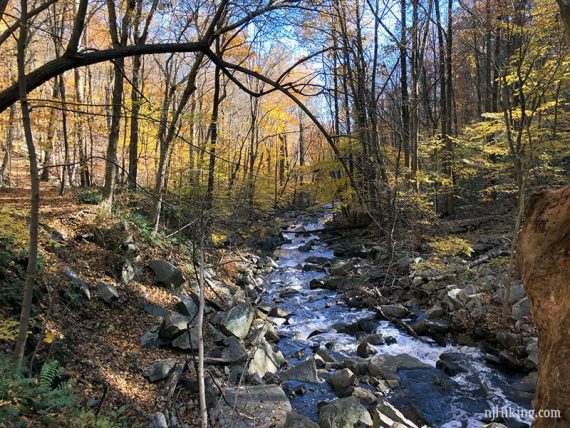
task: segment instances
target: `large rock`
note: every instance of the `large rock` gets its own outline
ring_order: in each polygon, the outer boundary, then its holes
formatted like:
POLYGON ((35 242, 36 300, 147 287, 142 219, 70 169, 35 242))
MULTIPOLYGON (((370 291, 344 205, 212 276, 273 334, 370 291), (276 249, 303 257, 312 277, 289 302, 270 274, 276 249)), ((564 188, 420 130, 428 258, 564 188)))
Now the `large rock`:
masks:
POLYGON ((163 320, 160 329, 159 333, 160 337, 167 339, 173 339, 179 336, 186 331, 188 326, 190 322, 190 319, 183 315, 176 313, 169 313, 163 320))
POLYGON ((428 364, 423 363, 418 359, 407 354, 400 354, 398 355, 379 355, 371 358, 369 364, 369 369, 371 372, 376 368, 380 368, 384 371, 395 373, 399 370, 404 369, 429 368, 428 364))
POLYGON ((280 375, 281 379, 286 380, 295 380, 303 382, 316 383, 320 382, 320 379, 318 377, 316 364, 314 358, 310 357, 305 361, 295 366, 290 368, 280 375))
POLYGON ((350 396, 354 389, 354 384, 356 380, 355 374, 348 368, 343 368, 345 369, 338 370, 327 379, 327 383, 331 385, 337 396, 341 397, 345 397, 350 396))
POLYGON ((171 346, 175 348, 187 351, 190 350, 194 351, 198 350, 199 342, 199 338, 198 331, 196 327, 190 327, 190 337, 187 332, 181 334, 171 341, 171 346))
POLYGON ((176 359, 165 359, 152 364, 143 369, 143 374, 151 383, 167 378, 176 365, 176 359))
POLYGON ((63 273, 72 284, 80 289, 80 291, 84 294, 87 299, 91 299, 91 293, 88 284, 73 270, 67 266, 63 268, 63 273))
POLYGON ((446 352, 441 354, 436 364, 436 368, 443 370, 446 374, 450 376, 454 376, 458 374, 466 371, 465 366, 463 362, 464 358, 464 355, 460 353, 446 352))
POLYGON ((228 335, 233 335, 240 339, 246 338, 248 334, 255 315, 255 309, 245 302, 242 302, 232 308, 228 311, 220 322, 220 328, 222 332, 228 335))
POLYGON ((186 280, 181 270, 168 262, 161 260, 156 260, 150 263, 150 268, 153 272, 155 276, 156 281, 160 284, 169 287, 171 286, 175 287, 179 287, 186 282, 186 280))
POLYGON ((374 408, 373 412, 373 428, 391 428, 395 427, 402 428, 418 428, 415 424, 404 416, 400 411, 391 404, 386 401, 383 401, 374 408))
POLYGON ((388 317, 394 318, 398 318, 398 319, 407 317, 409 315, 409 311, 404 307, 400 305, 381 305, 380 308, 382 312, 383 313, 388 317))
POLYGON ((263 426, 270 426, 278 428, 284 427, 288 415, 292 410, 290 403, 283 390, 278 385, 257 385, 253 386, 244 386, 240 388, 231 388, 224 391, 225 400, 221 400, 219 405, 214 413, 214 417, 218 422, 218 426, 222 427, 241 428, 251 428, 263 426), (236 408, 239 412, 235 412, 236 408))
POLYGON ((256 374, 262 378, 267 372, 272 373, 276 373, 286 362, 286 360, 280 351, 274 352, 270 344, 265 339, 261 339, 257 344, 257 348, 249 364, 248 373, 251 375, 256 374))
POLYGON ((290 412, 287 416, 287 418, 285 423, 284 428, 320 428, 317 424, 307 417, 298 413, 294 412, 290 412))
POLYGON ((349 262, 337 262, 330 267, 329 270, 332 275, 341 276, 345 276, 349 274, 353 267, 353 265, 349 262))
POLYGON ((347 397, 334 400, 321 407, 319 413, 319 419, 322 428, 352 428, 356 426, 372 426, 373 422, 369 412, 355 397, 347 397))
POLYGON ((165 415, 161 412, 157 412, 157 413, 151 415, 145 418, 145 428, 169 428, 165 415))
POLYGON ((427 310, 426 309, 425 315, 427 319, 436 319, 441 317, 446 313, 438 303, 431 308, 427 310))
POLYGON ((190 296, 182 295, 180 301, 176 303, 176 307, 177 311, 186 316, 191 320, 196 319, 199 309, 197 296, 190 296))

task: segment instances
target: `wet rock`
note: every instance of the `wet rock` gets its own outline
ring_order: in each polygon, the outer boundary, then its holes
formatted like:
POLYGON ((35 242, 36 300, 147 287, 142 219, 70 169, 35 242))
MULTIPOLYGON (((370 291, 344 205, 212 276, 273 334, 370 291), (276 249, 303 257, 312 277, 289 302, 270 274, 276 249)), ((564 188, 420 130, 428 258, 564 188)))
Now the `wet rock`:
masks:
POLYGON ((515 319, 520 320, 523 318, 531 315, 531 308, 530 303, 527 297, 525 297, 519 301, 514 304, 512 308, 512 314, 515 319))
POLYGON ((350 396, 354 389, 354 384, 356 380, 356 376, 349 368, 343 368, 345 369, 338 370, 327 379, 327 383, 331 385, 335 393, 340 397, 345 397, 350 396))
POLYGON ((366 359, 359 357, 353 357, 345 359, 341 364, 341 367, 350 369, 353 372, 358 375, 365 375, 369 373, 368 365, 368 361, 366 359))
POLYGON ((312 290, 317 289, 324 288, 324 282, 320 279, 315 278, 311 280, 309 284, 309 288, 312 290))
POLYGON ((117 290, 115 286, 106 283, 102 281, 99 281, 96 286, 97 297, 104 301, 104 302, 108 304, 112 304, 119 299, 119 295, 117 290))
POLYGON ((341 276, 345 276, 349 274, 353 267, 353 265, 349 262, 337 262, 330 267, 329 270, 332 275, 341 276))
POLYGON ((289 319, 291 315, 284 310, 280 308, 276 307, 274 307, 266 314, 271 317, 289 319))
POLYGON ((257 344, 257 348, 249 364, 248 371, 249 375, 256 374, 262 378, 267 373, 276 373, 286 362, 286 361, 283 355, 280 351, 274 352, 271 346, 265 339, 261 339, 257 344))
POLYGON ((370 334, 366 336, 363 338, 363 342, 365 342, 371 345, 375 346, 379 346, 385 344, 385 340, 381 333, 377 333, 375 334, 370 334))
POLYGON ((338 332, 348 334, 354 336, 361 332, 368 333, 373 333, 378 327, 378 321, 374 318, 365 318, 357 321, 353 323, 348 325, 336 324, 331 327, 338 332))
POLYGON ((368 408, 371 405, 377 401, 377 397, 373 393, 367 389, 363 387, 355 387, 352 393, 352 397, 358 399, 360 403, 368 408))
POLYGON ((195 319, 198 315, 199 307, 197 303, 197 299, 194 298, 198 296, 190 296, 182 295, 180 301, 176 303, 175 307, 176 307, 177 311, 186 316, 191 320, 195 319))
POLYGON ((181 270, 168 262, 161 260, 155 260, 150 263, 150 268, 153 272, 155 276, 156 282, 164 286, 169 287, 179 287, 186 282, 186 280, 181 270))
POLYGON ((501 363, 508 368, 512 369, 517 370, 521 368, 521 364, 520 363, 513 355, 513 354, 507 351, 501 351, 499 354, 499 358, 501 363))
POLYGON ((307 263, 303 264, 302 270, 308 272, 324 272, 325 270, 326 269, 322 266, 317 264, 310 263, 307 263))
POLYGON ((383 401, 375 407, 372 412, 373 416, 373 428, 390 428, 395 427, 404 428, 417 428, 417 425, 407 418, 394 406, 386 401, 383 401))
POLYGON ((165 317, 162 322, 159 333, 159 336, 166 339, 173 339, 180 335, 186 331, 190 321, 186 316, 176 313, 171 313, 165 317))
POLYGON ((212 417, 219 423, 215 426, 238 428, 247 428, 255 426, 284 426, 288 415, 292 410, 290 403, 282 388, 276 385, 255 385, 225 389, 224 394, 225 400, 223 400, 212 417), (240 409, 239 413, 234 411, 234 407, 240 409), (226 403, 231 403, 231 407, 226 403))
POLYGON ((309 418, 305 416, 295 412, 290 412, 287 416, 285 423, 283 428, 319 428, 319 426, 309 418))
POLYGON ((524 392, 534 394, 536 389, 537 379, 537 372, 533 371, 519 381, 512 384, 512 389, 516 391, 524 392))
POLYGON ((244 339, 248 334, 255 315, 255 309, 246 303, 242 302, 230 309, 221 320, 220 325, 222 332, 228 335, 233 335, 240 339, 244 339))
POLYGON ((400 305, 381 305, 380 308, 382 312, 383 313, 388 317, 397 318, 399 319, 407 317, 409 315, 409 311, 404 307, 400 305))
POLYGON ((145 428, 169 428, 165 415, 161 412, 158 412, 145 418, 145 428))
POLYGON ((290 368, 280 375, 281 379, 286 380, 296 380, 304 382, 315 383, 320 382, 317 372, 316 364, 314 358, 310 357, 305 361, 295 366, 290 368))
POLYGON ((429 368, 431 367, 418 359, 407 354, 400 354, 398 355, 379 355, 371 358, 369 364, 369 369, 373 375, 374 375, 370 369, 370 366, 383 369, 396 374, 397 370, 406 369, 429 368))
POLYGON ((271 322, 259 318, 254 320, 251 326, 250 331, 248 338, 251 343, 255 343, 259 340, 263 338, 270 342, 276 342, 280 340, 280 336, 271 322))
POLYGON ((264 267, 271 267, 272 269, 276 269, 280 266, 270 257, 268 256, 264 258, 264 264, 263 262, 264 267))
POLYGON ((455 376, 460 373, 467 371, 462 364, 463 355, 459 353, 447 352, 441 354, 436 364, 436 368, 440 369, 445 373, 450 376, 455 376))
POLYGON ((494 422, 487 424, 482 427, 483 428, 509 428, 505 425, 500 423, 494 422))
POLYGON ((324 362, 329 363, 337 363, 338 361, 330 351, 322 347, 318 347, 320 348, 316 351, 315 355, 321 358, 324 362))
POLYGON ((374 355, 378 352, 368 343, 369 342, 363 341, 358 345, 357 350, 357 354, 359 357, 366 358, 370 356, 374 355))
POLYGON ((334 400, 321 407, 319 413, 319 419, 322 428, 352 428, 356 426, 372 426, 372 419, 367 409, 355 397, 347 397, 334 400))
POLYGON ((305 259, 306 264, 307 263, 308 263, 325 266, 325 265, 329 265, 331 263, 331 259, 325 257, 319 256, 310 256, 305 259))
POLYGON ((436 319, 442 317, 445 313, 445 312, 442 307, 438 304, 436 304, 425 312, 425 317, 428 319, 436 319))
POLYGON ((166 359, 157 362, 143 369, 143 374, 151 383, 167 378, 176 365, 176 359, 166 359))
POLYGON ((286 298, 299 294, 299 290, 295 288, 291 287, 289 287, 280 292, 279 296, 283 298, 286 298))

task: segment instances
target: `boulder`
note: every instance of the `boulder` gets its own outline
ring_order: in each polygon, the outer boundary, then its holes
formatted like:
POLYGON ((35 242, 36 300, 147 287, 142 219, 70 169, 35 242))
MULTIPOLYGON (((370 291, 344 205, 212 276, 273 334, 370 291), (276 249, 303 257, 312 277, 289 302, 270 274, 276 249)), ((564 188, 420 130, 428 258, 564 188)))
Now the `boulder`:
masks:
POLYGON ((127 285, 134 279, 135 275, 135 271, 133 266, 130 260, 128 259, 124 259, 122 263, 120 265, 119 274, 119 278, 122 284, 127 285))
POLYGON ((196 319, 199 309, 197 296, 191 295, 193 296, 182 295, 180 301, 176 303, 175 307, 176 307, 177 311, 186 316, 191 320, 196 319))
POLYGON ((307 263, 308 263, 320 265, 325 265, 330 264, 331 260, 331 259, 321 256, 310 256, 305 259, 306 264, 307 263))
POLYGON ((108 304, 112 304, 118 300, 119 296, 118 292, 115 286, 106 283, 102 281, 99 281, 96 286, 97 297, 104 301, 104 302, 108 304))
POLYGON ((255 343, 259 340, 263 338, 270 342, 276 342, 280 340, 280 336, 271 322, 259 318, 254 320, 250 328, 250 332, 248 338, 250 342, 255 343))
POLYGON ((168 262, 163 260, 155 260, 150 263, 150 268, 153 272, 155 276, 156 282, 164 286, 169 287, 179 287, 186 282, 186 280, 181 270, 168 262))
POLYGON ((295 412, 290 412, 287 416, 285 423, 283 428, 319 428, 319 426, 314 422, 306 416, 300 414, 295 412))
POLYGON ((220 322, 220 327, 223 333, 227 335, 233 335, 240 339, 244 339, 248 334, 255 315, 255 309, 245 302, 242 302, 232 308, 228 311, 220 322))
POLYGON ((140 341, 140 346, 144 348, 154 347, 159 344, 159 336, 160 324, 152 327, 141 336, 140 341))
POLYGON ((363 387, 355 387, 352 393, 352 397, 358 399, 360 403, 368 408, 370 406, 375 403, 377 399, 376 395, 367 389, 363 387))
POLYGON ((538 359, 538 342, 537 338, 530 338, 526 346, 527 358, 525 361, 525 367, 532 369, 536 369, 538 366, 539 357, 538 359))
POLYGON ((391 428, 395 427, 402 428, 417 428, 417 425, 408 419, 396 408, 391 404, 386 401, 383 401, 375 407, 372 413, 373 415, 373 428, 391 428))
POLYGON ((295 380, 303 382, 316 383, 320 382, 317 371, 315 360, 312 356, 305 361, 295 366, 290 368, 280 375, 281 379, 286 380, 295 380))
POLYGON ((375 334, 370 334, 366 336, 363 338, 363 342, 365 342, 371 345, 375 346, 379 346, 385 344, 385 342, 384 338, 381 333, 377 333, 375 334))
POLYGON ((151 383, 167 378, 176 365, 176 359, 166 359, 154 363, 147 367, 143 369, 143 374, 151 383))
POLYGON ((382 312, 383 313, 388 317, 395 318, 399 319, 407 317, 409 315, 409 311, 404 307, 400 305, 381 305, 380 308, 382 312))
POLYGON ((63 270, 63 272, 66 277, 74 286, 78 287, 88 300, 91 298, 91 293, 88 284, 74 271, 70 267, 66 266, 63 270))
POLYGON ((275 352, 270 345, 265 339, 261 339, 257 344, 257 348, 249 364, 248 371, 250 375, 256 374, 260 377, 262 377, 267 373, 276 373, 286 362, 286 361, 283 355, 280 351, 275 352))
POLYGON ((192 327, 190 330, 190 338, 186 332, 181 334, 171 341, 171 346, 175 348, 188 351, 189 350, 195 351, 198 350, 199 343, 199 339, 198 332, 196 327, 192 327))
POLYGON ((332 275, 341 276, 345 276, 349 274, 353 267, 353 265, 349 262, 337 262, 330 267, 329 270, 332 275))
POLYGON ((366 358, 370 356, 375 355, 377 352, 375 348, 368 342, 367 341, 363 341, 358 345, 357 350, 357 354, 359 357, 366 358))
POLYGON ((445 313, 444 309, 438 304, 435 304, 432 308, 428 309, 425 313, 425 317, 428 319, 436 319, 442 317, 445 313))
POLYGON ((450 352, 446 352, 441 354, 436 364, 436 368, 441 369, 445 373, 450 376, 454 376, 458 374, 466 371, 462 363, 463 355, 459 353, 450 352))
POLYGON ((369 364, 369 371, 371 366, 381 368, 390 372, 395 373, 401 369, 429 368, 428 364, 423 363, 418 359, 407 354, 401 354, 397 355, 378 355, 371 358, 369 364))
POLYGON ((303 271, 310 272, 324 272, 325 270, 326 269, 322 266, 317 264, 307 263, 305 263, 302 268, 303 271))
POLYGON ((183 315, 176 313, 169 313, 163 320, 159 332, 159 336, 166 339, 173 339, 185 332, 190 322, 190 319, 183 315))
POLYGON ((343 368, 345 369, 338 370, 327 379, 327 383, 331 385, 335 393, 340 397, 345 397, 350 396, 354 389, 354 384, 356 380, 356 376, 349 368, 343 368))
POLYGON ((263 426, 284 427, 288 415, 292 410, 290 403, 282 388, 276 385, 254 385, 226 389, 223 394, 225 399, 220 401, 220 403, 213 415, 213 419, 219 422, 214 426, 239 428, 250 428, 263 426), (236 413, 235 409, 241 410, 236 413))
POLYGON ((369 412, 355 397, 348 397, 334 400, 321 407, 319 411, 319 419, 322 428, 352 428, 356 426, 372 426, 373 422, 369 412))

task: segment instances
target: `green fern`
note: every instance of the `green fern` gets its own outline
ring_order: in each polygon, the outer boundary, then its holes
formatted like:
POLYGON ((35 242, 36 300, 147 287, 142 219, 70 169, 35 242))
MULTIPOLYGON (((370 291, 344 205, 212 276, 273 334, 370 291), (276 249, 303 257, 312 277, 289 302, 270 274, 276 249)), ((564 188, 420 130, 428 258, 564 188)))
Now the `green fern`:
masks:
POLYGON ((40 385, 44 388, 50 389, 54 384, 57 378, 64 374, 64 370, 61 366, 57 360, 52 360, 43 364, 40 373, 40 377, 39 381, 40 385))

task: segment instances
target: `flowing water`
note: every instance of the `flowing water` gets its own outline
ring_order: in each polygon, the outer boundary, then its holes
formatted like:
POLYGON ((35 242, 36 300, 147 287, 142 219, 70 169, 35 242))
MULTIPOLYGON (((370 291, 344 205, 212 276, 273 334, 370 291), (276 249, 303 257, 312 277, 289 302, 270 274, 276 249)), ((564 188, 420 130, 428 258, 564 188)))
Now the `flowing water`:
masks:
MULTIPOLYGON (((509 408, 517 412, 529 410, 530 402, 515 403, 512 398, 510 385, 521 378, 520 374, 508 374, 485 364, 483 353, 478 348, 449 345, 445 347, 417 340, 398 329, 388 321, 378 320, 377 333, 397 339, 395 344, 376 346, 378 353, 391 355, 408 354, 433 367, 433 369, 400 370, 398 374, 401 379, 400 385, 387 399, 400 409, 412 404, 423 416, 430 426, 447 427, 481 427, 485 412, 497 408, 509 408), (461 364, 467 371, 451 378, 434 368, 438 359, 443 352, 457 352, 462 354, 461 364)), ((301 268, 307 257, 318 256, 334 259, 333 251, 314 234, 283 233, 290 242, 276 249, 275 256, 279 268, 265 277, 267 291, 263 299, 264 304, 282 308, 292 315, 288 323, 277 325, 282 338, 277 344, 291 367, 305 360, 316 346, 325 346, 340 357, 356 356, 357 339, 346 334, 338 333, 331 326, 335 324, 349 324, 361 318, 367 318, 375 314, 367 310, 350 308, 342 302, 342 297, 333 291, 321 289, 311 290, 308 283, 313 279, 324 277, 326 273, 305 271, 301 268), (299 247, 313 240, 318 240, 308 253, 300 251, 299 247), (323 333, 308 337, 317 330, 323 333)), ((318 416, 317 402, 337 398, 326 382, 306 385, 308 392, 294 396, 291 401, 295 410, 317 420, 318 416)), ((290 231, 302 225, 308 232, 323 227, 326 216, 317 221, 313 220, 291 226, 290 231)), ((529 422, 528 418, 518 417, 522 427, 529 422)), ((295 388, 299 383, 289 381, 289 388, 295 388)), ((516 418, 511 423, 517 424, 516 418)))

